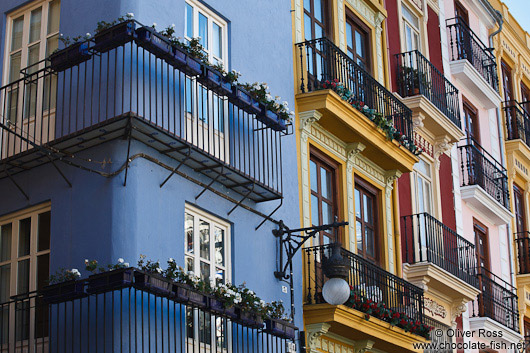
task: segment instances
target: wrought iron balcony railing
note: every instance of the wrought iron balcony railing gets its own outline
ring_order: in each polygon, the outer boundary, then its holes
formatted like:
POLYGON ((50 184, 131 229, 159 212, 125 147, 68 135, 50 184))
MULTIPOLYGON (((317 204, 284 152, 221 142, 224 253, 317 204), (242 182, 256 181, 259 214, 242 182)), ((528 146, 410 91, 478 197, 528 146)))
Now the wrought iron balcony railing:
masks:
POLYGON ((475 246, 438 220, 427 213, 422 213, 403 217, 402 222, 402 233, 405 237, 404 246, 404 261, 410 264, 425 262, 431 263, 443 269, 469 284, 478 288, 478 279, 475 272, 476 264, 475 246))
POLYGON ((183 352, 230 352, 273 353, 286 352, 287 346, 292 340, 273 331, 261 324, 253 325, 228 315, 222 314, 194 304, 178 302, 170 297, 156 294, 152 291, 129 286, 120 289, 104 291, 93 294, 83 294, 74 299, 50 303, 45 302, 42 295, 35 293, 14 297, 8 302, 0 303, 0 353, 27 352, 43 353, 54 352, 61 353, 78 352, 152 352, 156 353, 183 352))
POLYGON ((352 92, 355 98, 384 116, 387 120, 392 122, 395 129, 407 137, 409 141, 413 141, 411 111, 405 105, 351 58, 327 38, 320 38, 296 44, 299 52, 301 70, 300 92, 310 92, 322 89, 323 83, 327 80, 332 81, 336 79, 352 92))
POLYGON ((527 102, 520 103, 514 100, 510 101, 503 102, 503 107, 507 132, 507 140, 513 140, 520 139, 528 146, 530 146, 530 116, 528 112, 530 107, 527 102))
POLYGON ((515 233, 515 240, 517 248, 517 254, 518 258, 519 270, 518 274, 530 274, 530 232, 527 231, 515 233))
MULTIPOLYGON (((362 296, 375 302, 383 302, 387 307, 404 314, 413 319, 425 324, 423 290, 401 278, 394 275, 365 259, 342 248, 342 255, 349 264, 349 274, 347 281, 351 288, 362 296)), ((305 300, 307 304, 317 304, 325 302, 322 296, 322 288, 327 279, 322 270, 321 262, 323 257, 330 257, 332 245, 323 245, 305 248, 305 259, 308 269, 305 280, 306 296, 305 300)))
POLYGON ((42 62, 24 71, 24 77, 0 88, 0 160, 6 161, 7 171, 0 170, 0 178, 49 161, 49 159, 66 160, 72 155, 97 144, 120 138, 136 139, 177 161, 173 167, 184 165, 242 195, 246 195, 257 202, 281 198, 282 189, 281 137, 284 132, 274 130, 256 118, 256 114, 233 103, 235 95, 218 93, 197 76, 189 76, 183 69, 157 53, 133 41, 131 36, 130 41, 103 52, 98 52, 91 41, 84 61, 58 72, 51 69, 50 62, 42 62))
POLYGON ((429 61, 417 50, 408 52, 396 54, 397 62, 397 70, 398 92, 403 97, 408 97, 418 95, 423 95, 434 105, 453 123, 460 129, 461 125, 458 92, 457 88, 429 61))
POLYGON ((519 332, 519 315, 517 289, 510 284, 484 268, 483 267, 478 275, 481 292, 473 303, 472 317, 487 317, 503 325, 516 332, 519 332))
POLYGON ((457 17, 446 20, 449 37, 449 41, 450 57, 452 61, 466 59, 478 72, 491 87, 497 92, 499 88, 497 72, 497 67, 495 57, 490 50, 460 17, 457 17))
POLYGON ((469 138, 466 145, 458 146, 461 170, 461 186, 478 185, 487 193, 508 210, 510 210, 508 186, 508 179, 506 169, 498 162, 474 140, 469 138))

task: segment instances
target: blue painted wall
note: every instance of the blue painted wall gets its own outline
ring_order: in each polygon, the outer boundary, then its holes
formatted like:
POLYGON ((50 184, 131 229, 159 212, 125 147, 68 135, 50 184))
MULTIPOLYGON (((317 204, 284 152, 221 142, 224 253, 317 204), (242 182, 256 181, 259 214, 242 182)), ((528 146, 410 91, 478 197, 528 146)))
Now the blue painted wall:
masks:
MULTIPOLYGON (((244 282, 266 300, 283 300, 288 307, 289 296, 281 292, 281 283, 275 279, 277 243, 271 232, 275 225, 267 221, 259 230, 254 230, 263 218, 240 207, 229 216, 227 214, 234 204, 208 191, 196 201, 195 196, 202 190, 201 186, 176 175, 162 188, 158 187, 170 172, 146 159, 138 158, 130 164, 127 187, 123 186, 124 172, 113 178, 107 178, 60 163, 59 165, 73 185, 70 189, 54 168, 49 164, 16 175, 16 179, 30 197, 30 202, 25 200, 9 179, 0 180, 0 216, 50 199, 52 206, 52 228, 51 263, 52 271, 59 267, 83 267, 82 263, 85 258, 96 258, 103 262, 114 262, 119 256, 134 264, 140 254, 163 261, 171 256, 184 264, 184 208, 187 201, 232 223, 232 281, 237 284, 244 282)), ((290 2, 280 0, 266 1, 211 0, 206 3, 229 21, 230 69, 236 69, 243 74, 242 81, 268 83, 274 96, 279 95, 294 107, 290 2)), ((99 20, 110 20, 132 11, 138 21, 148 24, 156 21, 159 29, 173 23, 177 25, 177 35, 183 35, 184 19, 184 1, 98 0, 62 0, 60 30, 66 37, 92 32, 99 20)), ((299 225, 296 147, 294 135, 282 137, 284 197, 283 207, 274 215, 293 228, 299 225)), ((79 155, 96 160, 110 159, 114 163, 101 170, 116 171, 126 160, 127 141, 116 140, 85 151, 79 155)), ((6 13, 23 4, 23 1, 7 0, 0 3, 1 57, 3 61, 6 18, 6 13)), ((296 323, 301 327, 302 263, 300 254, 295 263, 295 288, 298 317, 296 323)), ((131 154, 146 153, 172 166, 176 163, 135 140, 131 146, 131 154)), ((278 205, 279 201, 260 203, 245 202, 262 213, 268 213, 278 205)), ((181 168, 186 172, 192 174, 192 170, 181 168)), ((99 165, 89 164, 93 167, 101 169, 99 165)))

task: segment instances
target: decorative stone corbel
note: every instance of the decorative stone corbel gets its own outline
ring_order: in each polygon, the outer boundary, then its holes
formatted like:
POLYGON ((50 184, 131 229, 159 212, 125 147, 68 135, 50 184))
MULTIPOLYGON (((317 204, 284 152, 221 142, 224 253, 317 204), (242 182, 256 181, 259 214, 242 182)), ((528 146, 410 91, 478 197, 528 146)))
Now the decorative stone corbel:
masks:
POLYGON ((458 303, 454 305, 453 306, 451 310, 451 323, 454 325, 456 325, 456 321, 457 317, 458 317, 467 310, 467 306, 465 301, 460 302, 462 303, 458 303))
POLYGON ((418 115, 413 117, 412 120, 413 127, 414 131, 415 131, 424 127, 423 118, 424 117, 420 114, 418 115))
POLYGON ((356 341, 354 345, 354 352, 357 353, 363 353, 371 351, 373 346, 375 342, 370 340, 359 340, 361 341, 356 341))
POLYGON ((362 152, 366 147, 365 145, 360 142, 355 142, 346 145, 347 164, 347 168, 348 172, 352 171, 355 160, 358 154, 362 152))
POLYGON ((316 122, 322 117, 322 113, 316 110, 309 110, 311 111, 307 111, 301 112, 299 113, 300 125, 300 130, 303 131, 303 130, 308 131, 311 125, 312 124, 316 122))
POLYGON ((439 138, 434 142, 433 155, 435 163, 436 170, 439 170, 440 166, 440 157, 445 153, 450 150, 452 146, 453 145, 449 143, 449 138, 446 136, 442 136, 444 137, 439 138))
POLYGON ((331 325, 327 323, 318 323, 316 324, 310 324, 306 325, 307 342, 306 347, 310 353, 315 353, 319 352, 317 349, 317 342, 319 338, 323 335, 327 333, 331 325))
POLYGON ((386 171, 384 176, 385 178, 385 187, 387 195, 389 196, 391 191, 393 190, 393 185, 394 181, 398 179, 402 174, 402 172, 398 170, 388 170, 390 171, 386 171))

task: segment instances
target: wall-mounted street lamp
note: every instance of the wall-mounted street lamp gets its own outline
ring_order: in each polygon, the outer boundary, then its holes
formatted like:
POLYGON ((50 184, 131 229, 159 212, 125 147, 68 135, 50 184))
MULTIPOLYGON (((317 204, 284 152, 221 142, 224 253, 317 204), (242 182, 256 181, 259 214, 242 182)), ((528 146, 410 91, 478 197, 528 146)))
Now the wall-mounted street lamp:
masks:
POLYGON ((346 280, 348 278, 349 270, 347 261, 341 256, 341 243, 337 242, 331 244, 331 254, 330 258, 322 257, 322 268, 325 275, 329 279, 325 283, 322 289, 322 296, 326 302, 332 305, 342 305, 350 298, 350 287, 346 280))

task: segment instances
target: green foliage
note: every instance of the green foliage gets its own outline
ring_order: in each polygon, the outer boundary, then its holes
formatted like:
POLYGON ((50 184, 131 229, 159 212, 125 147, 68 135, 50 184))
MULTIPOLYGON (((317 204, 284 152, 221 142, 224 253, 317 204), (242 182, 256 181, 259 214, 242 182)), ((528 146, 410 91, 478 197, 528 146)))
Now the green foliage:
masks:
POLYGON ((69 270, 68 269, 60 268, 60 269, 56 271, 56 273, 50 276, 49 281, 48 281, 50 285, 56 284, 77 279, 80 278, 80 273, 77 269, 73 269, 69 270))

